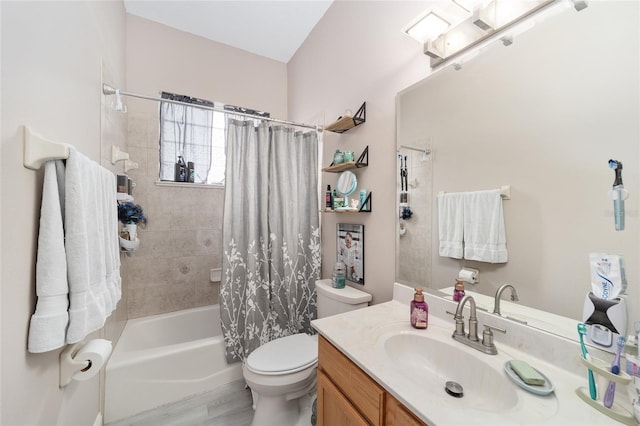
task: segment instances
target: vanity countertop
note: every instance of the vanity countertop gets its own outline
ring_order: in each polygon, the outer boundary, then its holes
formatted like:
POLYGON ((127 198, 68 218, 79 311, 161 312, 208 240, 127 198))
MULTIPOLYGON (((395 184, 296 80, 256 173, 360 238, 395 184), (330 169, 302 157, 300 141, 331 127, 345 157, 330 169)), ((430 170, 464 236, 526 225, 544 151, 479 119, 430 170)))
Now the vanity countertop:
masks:
MULTIPOLYGON (((503 321, 497 324, 500 318, 485 317, 486 322, 507 329, 507 335, 496 333, 495 340, 499 355, 495 358, 457 342, 453 342, 454 348, 495 364, 498 359, 520 359, 528 362, 552 381, 555 387, 554 393, 544 396, 533 395, 509 381, 519 401, 515 405, 505 409, 484 409, 482 404, 474 404, 471 398, 454 398, 444 393, 444 382, 438 390, 435 385, 411 378, 411 374, 401 374, 400 367, 384 352, 384 341, 390 334, 407 332, 432 334, 452 333, 454 329, 454 320, 444 310, 455 311, 455 305, 442 305, 442 301, 425 299, 430 305, 429 326, 428 330, 415 330, 409 324, 409 303, 397 301, 407 299, 407 290, 401 290, 402 298, 397 297, 399 286, 407 287, 396 284, 392 301, 330 317, 319 319, 312 322, 314 328, 422 420, 431 426, 446 425, 585 425, 621 424, 586 404, 576 395, 575 388, 587 386, 587 370, 578 366, 575 372, 557 366, 556 357, 570 357, 569 366, 578 365, 579 346, 574 342, 544 333, 539 341, 531 342, 532 332, 522 330, 518 324, 503 321), (549 357, 532 357, 529 347, 544 345, 549 357), (521 335, 528 340, 528 344, 517 343, 513 335, 521 335), (511 335, 511 346, 501 342, 501 337, 511 335), (548 339, 560 339, 557 346, 550 347, 548 339), (576 371, 585 371, 578 375, 576 371)), ((627 403, 626 393, 623 388, 616 396, 616 402, 620 399, 627 403)), ((480 335, 485 322, 478 311, 480 335)), ((468 308, 465 308, 465 322, 468 322, 468 308)), ((505 372, 501 371, 505 380, 509 380, 505 372)))

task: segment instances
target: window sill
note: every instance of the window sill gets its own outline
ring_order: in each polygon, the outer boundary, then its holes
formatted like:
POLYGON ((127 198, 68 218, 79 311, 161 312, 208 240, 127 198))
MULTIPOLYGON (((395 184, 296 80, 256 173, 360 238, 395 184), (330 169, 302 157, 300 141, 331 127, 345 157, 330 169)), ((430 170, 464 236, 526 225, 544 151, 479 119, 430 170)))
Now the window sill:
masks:
POLYGON ((182 182, 160 181, 156 181, 155 184, 156 186, 165 187, 180 187, 191 188, 214 189, 223 189, 226 187, 222 184, 211 184, 189 183, 182 182))

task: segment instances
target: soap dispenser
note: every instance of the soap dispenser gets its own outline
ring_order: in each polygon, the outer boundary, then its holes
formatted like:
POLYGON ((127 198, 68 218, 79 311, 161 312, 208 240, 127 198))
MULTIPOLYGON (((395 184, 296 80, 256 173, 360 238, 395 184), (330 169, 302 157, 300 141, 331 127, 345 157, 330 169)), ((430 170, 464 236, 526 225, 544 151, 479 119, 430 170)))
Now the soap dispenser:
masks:
POLYGON ((454 291, 453 295, 453 299, 455 302, 459 302, 465 295, 464 285, 464 281, 460 279, 456 279, 456 282, 454 291))
POLYGON ((411 303, 411 312, 410 321, 412 326, 417 329, 426 329, 428 325, 428 304, 424 301, 423 288, 415 288, 414 300, 411 303))
POLYGON ((334 288, 341 289, 345 288, 346 274, 346 267, 343 262, 338 260, 335 264, 334 269, 332 275, 332 287, 334 288))

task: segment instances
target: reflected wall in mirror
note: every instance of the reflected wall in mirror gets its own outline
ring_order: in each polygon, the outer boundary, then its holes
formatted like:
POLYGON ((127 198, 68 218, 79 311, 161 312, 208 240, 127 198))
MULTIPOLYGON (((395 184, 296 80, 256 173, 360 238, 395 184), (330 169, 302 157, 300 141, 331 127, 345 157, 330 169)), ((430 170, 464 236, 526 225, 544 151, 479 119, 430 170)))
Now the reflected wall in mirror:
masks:
POLYGON ((400 93, 397 99, 397 146, 421 139, 429 140, 433 151, 433 192, 421 207, 412 202, 414 214, 431 214, 430 232, 425 237, 432 250, 424 249, 418 244, 405 246, 398 238, 396 275, 400 282, 434 288, 450 287, 463 265, 480 270, 479 283, 467 289, 490 296, 503 284, 509 283, 517 288, 521 304, 573 319, 581 319, 585 295, 590 291, 589 252, 619 253, 625 257, 629 299, 629 321, 640 319, 639 305, 640 229, 639 225, 640 169, 640 3, 620 1, 589 2, 589 7, 579 12, 569 8, 537 24, 527 32, 515 37, 511 46, 494 43, 479 55, 463 63, 460 71, 448 66, 400 93), (438 191, 459 192, 499 188, 511 184, 511 200, 503 202, 509 260, 507 264, 491 264, 446 258, 438 256, 438 218, 434 196, 438 191), (607 195, 613 184, 614 174, 607 164, 611 157, 624 163, 623 179, 630 196, 626 203, 626 230, 615 231, 612 202, 607 195), (416 277, 405 276, 401 262, 410 250, 430 266, 428 271, 416 277))

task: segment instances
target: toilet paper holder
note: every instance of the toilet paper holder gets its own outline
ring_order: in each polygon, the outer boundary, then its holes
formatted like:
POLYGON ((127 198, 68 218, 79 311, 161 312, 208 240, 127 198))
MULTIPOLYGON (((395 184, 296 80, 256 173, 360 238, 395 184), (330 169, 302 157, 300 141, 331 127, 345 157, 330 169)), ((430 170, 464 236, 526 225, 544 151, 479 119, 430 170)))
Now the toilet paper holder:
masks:
POLYGON ((111 342, 103 339, 96 339, 89 342, 81 342, 68 345, 60 354, 59 387, 62 388, 67 386, 73 380, 86 380, 96 374, 99 369, 104 365, 95 366, 90 359, 75 359, 80 351, 90 343, 94 344, 103 345, 108 348, 107 360, 111 350, 111 342), (76 375, 79 373, 84 373, 93 368, 96 370, 87 377, 81 378, 76 375))
POLYGON ((479 281, 479 271, 476 269, 465 267, 464 267, 459 271, 458 278, 458 279, 471 284, 477 284, 479 281))

